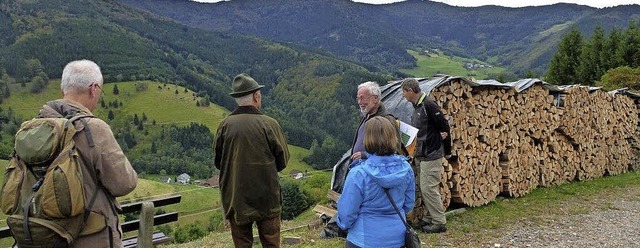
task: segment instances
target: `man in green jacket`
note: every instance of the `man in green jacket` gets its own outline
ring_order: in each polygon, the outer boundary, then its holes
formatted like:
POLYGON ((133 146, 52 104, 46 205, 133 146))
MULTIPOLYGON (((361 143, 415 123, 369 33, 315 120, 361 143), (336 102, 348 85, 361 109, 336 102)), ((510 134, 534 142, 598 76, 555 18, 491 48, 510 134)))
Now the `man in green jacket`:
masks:
POLYGON ((215 145, 215 167, 220 170, 220 187, 225 218, 229 220, 231 228, 231 232, 235 247, 252 247, 253 242, 252 225, 256 221, 262 247, 280 247, 280 218, 282 207, 278 172, 285 168, 289 159, 289 153, 285 136, 280 126, 276 120, 260 112, 262 96, 260 90, 263 86, 258 84, 254 79, 245 74, 240 74, 233 79, 231 96, 235 98, 238 107, 226 118, 221 122, 217 130, 215 145))

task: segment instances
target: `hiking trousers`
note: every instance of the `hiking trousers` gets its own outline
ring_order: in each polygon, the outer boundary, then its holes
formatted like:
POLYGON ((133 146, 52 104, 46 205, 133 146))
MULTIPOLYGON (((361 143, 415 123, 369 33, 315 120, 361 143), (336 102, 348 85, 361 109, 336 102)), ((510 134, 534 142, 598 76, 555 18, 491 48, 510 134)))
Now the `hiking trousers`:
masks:
POLYGON ((437 224, 446 224, 446 219, 444 215, 444 208, 439 190, 439 186, 441 179, 441 174, 443 158, 438 158, 438 159, 426 161, 424 160, 418 160, 420 169, 420 176, 419 181, 423 204, 428 213, 429 214, 424 214, 422 220, 428 223, 437 224))
MULTIPOLYGON (((280 227, 281 221, 279 216, 274 218, 254 222, 257 224, 258 232, 262 247, 267 248, 280 248, 280 227)), ((245 225, 237 225, 232 221, 230 221, 231 233, 235 248, 251 248, 253 245, 253 222, 245 225)))

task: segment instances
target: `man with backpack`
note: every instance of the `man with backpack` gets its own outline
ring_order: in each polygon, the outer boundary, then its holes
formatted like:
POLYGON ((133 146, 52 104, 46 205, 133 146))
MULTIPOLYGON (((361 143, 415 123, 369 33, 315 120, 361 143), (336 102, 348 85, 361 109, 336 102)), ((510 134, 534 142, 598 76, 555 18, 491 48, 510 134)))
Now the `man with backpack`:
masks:
POLYGON ((450 154, 450 146, 443 146, 443 140, 449 137, 450 127, 439 106, 425 93, 419 88, 419 82, 415 79, 411 78, 403 80, 401 87, 404 98, 413 104, 414 110, 411 120, 411 125, 418 129, 417 139, 414 157, 416 162, 419 166, 420 174, 419 181, 422 198, 423 203, 428 213, 423 216, 420 225, 425 233, 439 233, 447 231, 446 224, 445 211, 438 188, 440 183, 443 157, 450 154))
POLYGON ((99 66, 92 61, 80 60, 71 62, 64 67, 61 80, 62 99, 47 102, 40 111, 37 118, 24 123, 16 136, 16 152, 5 172, 5 182, 2 189, 2 210, 10 215, 7 222, 18 246, 41 247, 122 247, 122 235, 117 210, 120 206, 115 197, 126 195, 134 190, 137 184, 137 175, 116 140, 108 124, 102 120, 93 116, 92 112, 96 107, 103 93, 103 79, 99 66), (46 132, 42 130, 50 130, 55 144, 50 146, 52 153, 51 158, 40 160, 44 162, 35 162, 30 153, 39 153, 31 144, 38 143, 32 137, 46 132), (16 186, 15 182, 25 182, 16 186))

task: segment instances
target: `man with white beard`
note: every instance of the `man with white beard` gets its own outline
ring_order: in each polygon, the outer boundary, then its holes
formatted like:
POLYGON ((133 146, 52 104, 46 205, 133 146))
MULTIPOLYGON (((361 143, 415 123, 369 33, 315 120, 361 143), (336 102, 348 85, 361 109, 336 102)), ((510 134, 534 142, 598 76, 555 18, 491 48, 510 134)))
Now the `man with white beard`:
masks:
MULTIPOLYGON (((379 85, 375 82, 369 81, 358 85, 356 100, 363 118, 360 123, 357 130, 352 144, 351 159, 353 161, 359 159, 366 159, 365 149, 363 141, 364 137, 364 125, 366 121, 376 116, 381 116, 387 118, 397 127, 396 119, 392 114, 387 113, 385 108, 381 101, 381 91, 379 85)), ((406 151, 402 145, 400 138, 398 141, 398 147, 397 151, 406 151)))

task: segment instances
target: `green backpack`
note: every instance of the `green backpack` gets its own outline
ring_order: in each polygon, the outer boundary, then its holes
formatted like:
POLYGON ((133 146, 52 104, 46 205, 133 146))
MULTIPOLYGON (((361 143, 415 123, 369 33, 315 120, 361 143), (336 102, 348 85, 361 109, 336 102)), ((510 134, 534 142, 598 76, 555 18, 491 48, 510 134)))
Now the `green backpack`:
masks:
MULTIPOLYGON (((77 131, 73 123, 77 120, 83 121, 90 146, 94 145, 84 118, 93 117, 88 115, 76 115, 69 119, 63 118, 37 118, 24 122, 15 136, 14 154, 4 172, 4 180, 0 194, 0 207, 3 212, 8 215, 7 224, 15 241, 19 247, 67 247, 78 237, 103 230, 106 226, 106 220, 103 216, 91 211, 99 187, 97 185, 90 200, 86 202, 84 198, 85 192, 83 178, 82 161, 75 146, 74 137, 77 131)), ((87 166, 92 173, 91 178, 97 183, 94 166, 87 166)))

